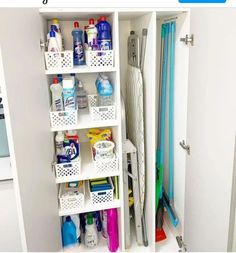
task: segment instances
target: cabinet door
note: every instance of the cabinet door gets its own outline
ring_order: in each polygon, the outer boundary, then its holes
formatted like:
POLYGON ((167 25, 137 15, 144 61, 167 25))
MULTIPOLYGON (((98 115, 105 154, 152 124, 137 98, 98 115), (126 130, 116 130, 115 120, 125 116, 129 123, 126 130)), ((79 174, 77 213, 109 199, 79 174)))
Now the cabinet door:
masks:
POLYGON ((0 79, 3 93, 6 97, 5 115, 8 135, 9 139, 9 146, 12 163, 12 169, 15 185, 23 250, 34 251, 59 251, 61 246, 60 233, 60 221, 58 216, 57 197, 56 185, 54 179, 51 167, 53 155, 53 137, 50 132, 49 113, 48 115, 49 105, 49 91, 46 77, 44 71, 44 65, 43 54, 40 50, 40 37, 42 39, 43 29, 46 25, 40 17, 38 9, 32 9, 0 8, 0 43, 2 58, 0 54, 0 79))
POLYGON ((12 180, 8 181, 0 181, 0 198, 1 204, 0 211, 1 209, 0 222, 1 226, 0 227, 0 251, 2 252, 17 251, 22 251, 21 244, 18 217, 16 210, 16 203, 12 180))
POLYGON ((227 251, 232 181, 234 153, 234 140, 236 125, 236 102, 235 98, 236 90, 235 80, 236 38, 236 28, 235 30, 236 17, 234 9, 220 8, 214 9, 207 8, 203 9, 193 9, 191 12, 191 32, 194 34, 195 44, 190 50, 189 92, 188 97, 188 119, 187 142, 191 147, 190 154, 187 159, 186 182, 185 225, 184 238, 188 251, 227 251))

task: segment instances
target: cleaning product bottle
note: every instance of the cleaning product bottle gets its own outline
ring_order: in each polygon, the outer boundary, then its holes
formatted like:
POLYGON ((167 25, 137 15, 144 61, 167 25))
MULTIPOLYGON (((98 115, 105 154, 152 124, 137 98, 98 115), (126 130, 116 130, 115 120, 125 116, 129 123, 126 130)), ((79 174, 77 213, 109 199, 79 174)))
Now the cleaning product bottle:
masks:
POLYGON ((84 26, 84 46, 85 50, 88 50, 88 40, 87 31, 86 31, 88 27, 89 26, 84 26))
MULTIPOLYGON (((53 31, 55 32, 55 35, 58 46, 60 51, 63 51, 62 42, 62 40, 61 33, 59 33, 57 27, 55 25, 51 25, 50 31, 53 31)), ((50 37, 50 32, 49 32, 47 36, 47 41, 49 41, 50 37)))
POLYGON ((74 22, 74 28, 72 32, 73 40, 73 51, 74 65, 83 65, 85 64, 85 60, 83 44, 83 31, 79 28, 79 24, 78 22, 74 22))
POLYGON ((75 91, 74 82, 72 78, 64 78, 63 81, 63 92, 64 104, 64 108, 66 111, 69 110, 74 110, 76 109, 75 98, 75 91))
POLYGON ((58 39, 57 37, 59 47, 61 50, 62 52, 64 49, 64 42, 61 31, 59 23, 59 20, 55 18, 53 19, 52 20, 52 25, 54 25, 56 29, 56 31, 58 34, 58 39))
POLYGON ((63 89, 61 85, 60 85, 57 77, 55 77, 53 78, 53 82, 50 86, 50 89, 52 93, 52 110, 55 111, 62 111, 63 109, 63 104, 62 95, 63 89))
POLYGON ((85 90, 81 81, 80 80, 78 84, 77 95, 77 99, 78 109, 82 109, 87 108, 88 104, 88 99, 86 90, 85 90))
POLYGON ((96 224, 97 230, 99 232, 103 231, 102 230, 102 223, 100 211, 95 211, 94 213, 93 211, 93 216, 95 224, 96 224))
POLYGON ((71 246, 77 243, 76 230, 75 223, 74 225, 73 221, 72 221, 70 216, 67 216, 65 221, 64 222, 62 226, 62 235, 63 245, 64 247, 69 246, 71 246))
POLYGON ((85 236, 85 245, 89 248, 93 248, 97 246, 98 242, 98 237, 96 229, 96 225, 93 222, 93 217, 92 213, 88 213, 87 216, 87 222, 85 236))
POLYGON ((104 238, 107 238, 108 237, 107 232, 107 210, 103 210, 101 211, 102 213, 102 234, 104 238))
POLYGON ((77 242, 80 243, 81 243, 80 232, 80 222, 79 215, 77 214, 73 214, 75 215, 71 215, 71 218, 73 222, 74 223, 76 228, 76 232, 77 242))
POLYGON ((55 31, 51 30, 50 32, 50 36, 48 44, 48 52, 57 52, 61 51, 59 49, 58 43, 57 45, 56 35, 55 31))
POLYGON ((70 156, 71 160, 76 161, 74 160, 79 160, 80 151, 79 138, 79 137, 76 130, 69 130, 66 134, 64 140, 64 144, 63 144, 66 151, 66 154, 70 156))
POLYGON ((94 24, 94 19, 90 18, 92 19, 89 19, 89 25, 86 31, 87 32, 88 46, 88 50, 96 50, 98 49, 97 40, 97 36, 98 32, 96 26, 94 24))
POLYGON ((101 16, 99 20, 101 21, 97 24, 98 30, 98 45, 100 50, 111 50, 112 48, 111 28, 110 24, 106 21, 106 17, 105 16, 101 16))
POLYGON ((64 135, 62 131, 58 131, 55 137, 56 154, 57 155, 59 155, 63 153, 63 147, 64 139, 64 135))
POLYGON ((63 79, 62 74, 59 74, 57 75, 58 81, 61 85, 62 87, 62 83, 63 79))
POLYGON ((97 84, 98 102, 98 106, 109 106, 113 104, 113 87, 109 80, 108 81, 108 77, 104 75, 102 75, 100 80, 97 84))
POLYGON ((108 243, 108 248, 110 252, 116 252, 119 246, 118 229, 118 220, 117 209, 115 208, 111 209, 108 209, 107 212, 107 225, 108 243))

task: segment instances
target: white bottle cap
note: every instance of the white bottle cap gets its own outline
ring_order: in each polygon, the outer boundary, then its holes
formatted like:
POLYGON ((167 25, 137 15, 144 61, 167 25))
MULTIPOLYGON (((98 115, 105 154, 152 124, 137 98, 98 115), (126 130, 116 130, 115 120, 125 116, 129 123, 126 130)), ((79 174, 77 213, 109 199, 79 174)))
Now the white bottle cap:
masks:
POLYGON ((73 78, 64 78, 63 81, 63 88, 73 88, 74 87, 74 83, 72 79, 73 78))

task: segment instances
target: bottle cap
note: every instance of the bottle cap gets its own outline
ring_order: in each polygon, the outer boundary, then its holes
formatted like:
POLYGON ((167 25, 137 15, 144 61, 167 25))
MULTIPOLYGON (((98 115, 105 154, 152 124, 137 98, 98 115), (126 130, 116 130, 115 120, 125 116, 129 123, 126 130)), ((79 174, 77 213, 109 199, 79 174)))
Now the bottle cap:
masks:
POLYGON ((74 28, 79 28, 79 22, 75 21, 74 24, 74 28))
POLYGON ((87 24, 85 27, 84 25, 84 30, 87 30, 88 26, 87 24))
POLYGON ((71 222, 71 217, 69 216, 66 217, 66 222, 71 222))
POLYGON ((94 25, 94 20, 95 19, 91 18, 89 20, 89 25, 94 25))
POLYGON ((57 77, 54 77, 53 80, 53 84, 58 84, 59 82, 57 77))
POLYGON ((55 37, 56 36, 55 31, 51 30, 50 33, 50 37, 55 37))
POLYGON ((98 19, 101 21, 106 21, 106 17, 104 16, 102 16, 98 19))
POLYGON ((55 19, 52 19, 52 23, 55 24, 59 24, 59 20, 57 18, 53 18, 55 19))
POLYGON ((93 217, 92 213, 88 213, 87 216, 87 224, 89 225, 93 224, 93 217))
POLYGON ((83 88, 83 85, 81 81, 79 81, 78 87, 81 88, 83 88))

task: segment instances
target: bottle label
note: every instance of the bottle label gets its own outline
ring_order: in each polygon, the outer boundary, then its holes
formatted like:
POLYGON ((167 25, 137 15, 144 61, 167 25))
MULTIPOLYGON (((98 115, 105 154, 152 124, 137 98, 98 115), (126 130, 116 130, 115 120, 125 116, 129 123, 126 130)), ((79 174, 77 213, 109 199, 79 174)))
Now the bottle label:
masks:
POLYGON ((55 101, 55 105, 56 111, 61 111, 62 109, 62 100, 60 99, 56 99, 55 101))
POLYGON ((95 240, 93 235, 92 234, 88 234, 87 236, 86 245, 87 247, 92 248, 96 246, 97 244, 95 240))
POLYGON ((84 60, 84 52, 82 43, 79 41, 75 41, 74 44, 74 59, 78 61, 79 62, 83 62, 84 60))
POLYGON ((99 94, 99 95, 104 96, 111 96, 113 92, 113 88, 111 84, 108 82, 100 82, 98 85, 97 89, 99 94))
POLYGON ((111 41, 109 38, 108 40, 102 39, 104 40, 99 40, 99 42, 98 42, 100 50, 111 50, 112 48, 111 41))

